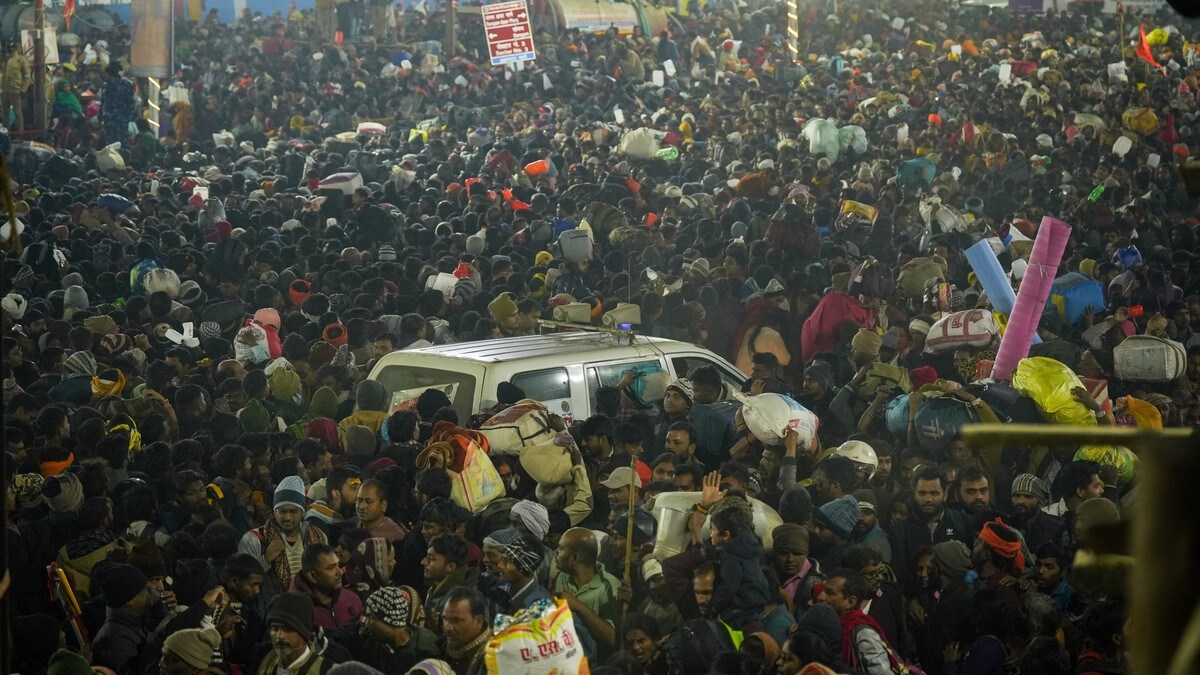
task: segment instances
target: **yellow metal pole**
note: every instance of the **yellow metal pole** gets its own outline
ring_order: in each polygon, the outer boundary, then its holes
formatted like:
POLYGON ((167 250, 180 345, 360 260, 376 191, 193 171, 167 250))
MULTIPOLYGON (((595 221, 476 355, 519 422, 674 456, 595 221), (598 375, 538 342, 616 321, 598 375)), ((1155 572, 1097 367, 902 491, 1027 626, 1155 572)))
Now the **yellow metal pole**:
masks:
POLYGON ((1135 451, 1140 459, 1137 507, 1131 515, 1133 564, 1129 592, 1132 636, 1128 650, 1135 655, 1132 661, 1134 675, 1184 675, 1200 671, 1200 577, 1192 573, 1200 546, 1200 523, 1195 516, 1200 510, 1200 490, 1195 489, 1195 476, 1200 473, 1200 436, 1192 429, 1142 430, 1131 428, 1014 424, 981 424, 963 426, 962 439, 971 445, 1024 444, 1031 446, 1075 446, 1094 443, 1123 445, 1135 451))

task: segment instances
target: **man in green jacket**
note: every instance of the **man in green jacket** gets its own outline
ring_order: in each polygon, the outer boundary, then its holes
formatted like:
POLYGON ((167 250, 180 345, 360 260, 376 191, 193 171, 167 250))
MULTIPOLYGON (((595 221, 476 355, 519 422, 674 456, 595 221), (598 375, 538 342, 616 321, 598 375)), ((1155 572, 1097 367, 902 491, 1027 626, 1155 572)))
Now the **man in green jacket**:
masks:
POLYGON ((2 123, 7 127, 10 117, 10 109, 14 110, 15 122, 14 129, 18 131, 24 130, 23 106, 22 97, 28 90, 32 82, 31 68, 28 60, 21 50, 20 43, 14 40, 9 43, 8 52, 0 82, 0 109, 3 115, 2 123))

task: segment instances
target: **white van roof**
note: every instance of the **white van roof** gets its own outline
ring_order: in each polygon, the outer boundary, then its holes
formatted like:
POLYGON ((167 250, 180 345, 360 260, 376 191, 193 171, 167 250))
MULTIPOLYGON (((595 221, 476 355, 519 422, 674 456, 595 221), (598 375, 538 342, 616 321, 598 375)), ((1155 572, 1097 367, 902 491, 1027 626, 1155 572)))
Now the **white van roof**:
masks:
POLYGON ((452 357, 490 363, 496 363, 551 356, 579 355, 584 353, 627 349, 650 346, 653 351, 661 352, 664 345, 681 344, 670 339, 640 336, 635 336, 632 347, 626 342, 619 342, 615 336, 601 332, 577 332, 494 339, 434 346, 408 351, 409 354, 425 354, 452 357))

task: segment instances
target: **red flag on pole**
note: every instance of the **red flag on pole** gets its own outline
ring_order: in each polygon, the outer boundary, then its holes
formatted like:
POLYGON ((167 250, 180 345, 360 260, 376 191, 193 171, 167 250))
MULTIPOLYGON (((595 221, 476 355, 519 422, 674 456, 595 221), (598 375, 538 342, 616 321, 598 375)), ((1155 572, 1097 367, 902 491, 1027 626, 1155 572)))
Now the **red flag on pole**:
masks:
POLYGON ((1139 25, 1140 33, 1140 42, 1136 49, 1136 56, 1146 62, 1156 69, 1165 70, 1163 66, 1158 63, 1155 59, 1150 46, 1148 42, 1144 28, 1144 24, 1139 25))
POLYGON ((66 0, 62 10, 64 22, 64 27, 69 30, 73 16, 74 16, 76 8, 76 0, 66 0))

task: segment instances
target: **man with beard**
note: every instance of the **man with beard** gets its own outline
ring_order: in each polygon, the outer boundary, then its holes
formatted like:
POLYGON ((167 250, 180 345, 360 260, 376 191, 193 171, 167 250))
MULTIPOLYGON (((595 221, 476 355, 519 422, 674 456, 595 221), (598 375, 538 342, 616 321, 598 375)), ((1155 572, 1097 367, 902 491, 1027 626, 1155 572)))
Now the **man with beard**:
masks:
POLYGON ((826 503, 851 494, 858 486, 859 476, 853 461, 847 458, 839 456, 832 456, 820 462, 814 470, 809 488, 814 506, 820 506, 826 503))
POLYGON ((885 534, 879 526, 877 517, 876 496, 874 491, 867 489, 855 490, 853 496, 859 501, 859 510, 858 519, 853 529, 849 540, 852 545, 866 547, 876 552, 882 562, 891 563, 891 547, 885 534))
POLYGON ((838 499, 828 502, 813 512, 814 536, 812 555, 819 560, 828 568, 841 567, 841 557, 849 546, 848 541, 857 522, 860 510, 858 502, 853 495, 846 495, 838 499))
POLYGON ((694 571, 692 584, 694 601, 701 617, 708 619, 713 618, 715 614, 712 605, 712 600, 715 590, 717 575, 715 564, 708 562, 704 562, 694 571))
POLYGON ((310 597, 297 593, 287 592, 276 596, 268 610, 267 621, 271 649, 259 666, 257 675, 273 675, 284 672, 294 675, 323 675, 333 666, 317 650, 313 643, 313 605, 310 597))
POLYGON ((1029 550, 1035 550, 1048 543, 1069 550, 1070 542, 1069 532, 1063 520, 1042 511, 1049 499, 1049 489, 1045 482, 1031 474, 1021 474, 1013 479, 1011 490, 1013 509, 1013 515, 1010 521, 1011 525, 1021 533, 1029 550))
POLYGON ((892 546, 893 555, 892 564, 898 578, 903 579, 909 578, 918 548, 952 540, 961 541, 969 547, 972 539, 972 530, 965 515, 945 506, 948 481, 944 472, 935 465, 923 465, 914 470, 910 484, 913 490, 914 508, 907 518, 896 524, 893 531, 892 546))
POLYGON ((650 617, 654 619, 664 634, 668 634, 683 623, 682 614, 671 598, 671 593, 664 576, 662 564, 656 558, 648 557, 642 561, 641 568, 642 576, 647 592, 646 596, 638 606, 636 613, 650 617))
POLYGON ((1020 534, 1015 530, 998 519, 984 524, 972 551, 971 560, 983 583, 1001 593, 1023 625, 1026 617, 1024 604, 1018 591, 1017 584, 1011 583, 1010 579, 1019 579, 1025 571, 1027 559, 1027 550, 1020 534))
POLYGON ((380 588, 368 597, 362 621, 349 624, 332 636, 349 650, 354 659, 386 673, 404 673, 424 659, 437 657, 440 653, 435 635, 427 629, 415 624, 420 608, 420 599, 415 590, 408 586, 380 588))
POLYGON ((863 546, 853 546, 843 555, 842 564, 847 568, 858 572, 870 583, 871 593, 864 603, 863 611, 878 623, 883 630, 884 638, 892 645, 904 645, 908 642, 905 627, 905 602, 903 593, 897 583, 886 578, 883 563, 877 551, 863 546))
POLYGON ((328 541, 336 542, 343 531, 352 524, 355 513, 357 494, 362 482, 361 474, 357 468, 349 464, 344 464, 332 469, 326 478, 320 482, 326 495, 325 499, 319 499, 311 504, 305 514, 305 520, 325 532, 328 541))
POLYGON ((868 482, 868 487, 874 490, 877 496, 881 498, 881 502, 890 501, 893 495, 891 491, 895 488, 890 487, 893 461, 893 449, 891 444, 881 439, 870 439, 870 444, 875 450, 877 461, 876 470, 868 482))
POLYGON ((990 510, 991 506, 991 496, 990 483, 988 478, 978 466, 968 466, 960 472, 957 483, 957 504, 966 515, 975 520, 980 528, 983 524, 978 522, 981 515, 990 510))

